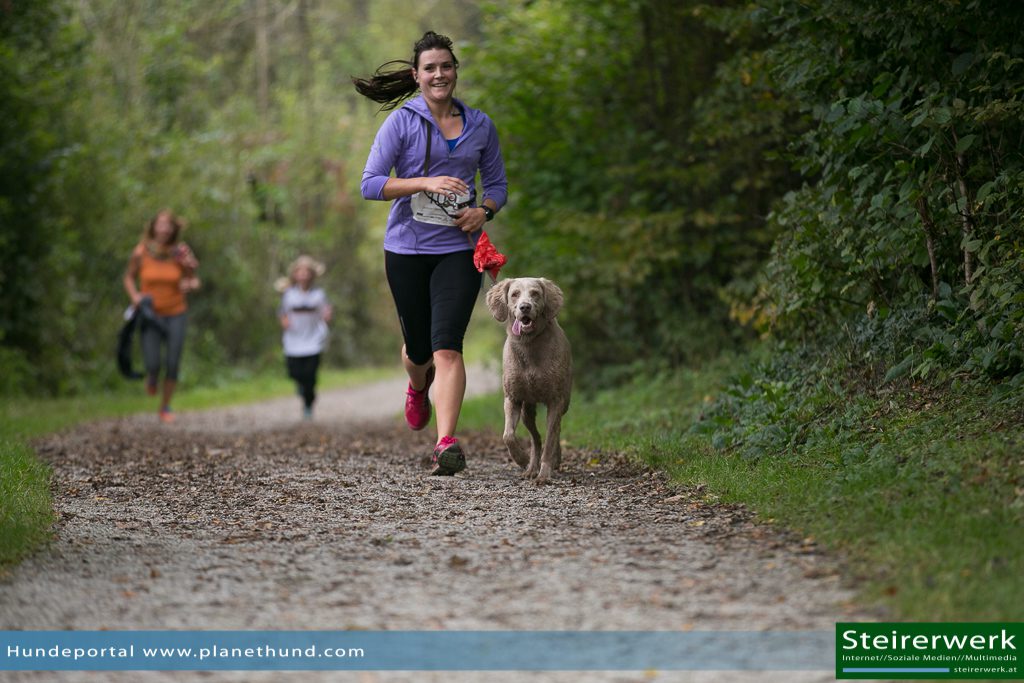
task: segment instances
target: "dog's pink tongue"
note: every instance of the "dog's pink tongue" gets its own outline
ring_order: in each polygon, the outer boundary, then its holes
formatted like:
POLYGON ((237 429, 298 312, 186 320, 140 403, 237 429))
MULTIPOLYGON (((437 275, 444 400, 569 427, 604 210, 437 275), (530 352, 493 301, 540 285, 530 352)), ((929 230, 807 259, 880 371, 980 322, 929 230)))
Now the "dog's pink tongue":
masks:
POLYGON ((516 319, 512 325, 512 333, 517 336, 521 335, 522 328, 522 324, 520 320, 516 319))

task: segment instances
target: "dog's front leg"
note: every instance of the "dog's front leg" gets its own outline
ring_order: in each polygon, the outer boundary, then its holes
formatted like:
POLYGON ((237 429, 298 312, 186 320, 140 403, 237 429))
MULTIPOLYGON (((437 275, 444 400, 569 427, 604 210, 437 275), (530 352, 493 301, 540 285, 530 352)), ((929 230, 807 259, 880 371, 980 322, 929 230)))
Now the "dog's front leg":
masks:
POLYGON ((504 401, 505 423, 503 438, 504 443, 512 460, 521 468, 525 469, 529 463, 529 459, 524 452, 521 445, 515 436, 515 431, 519 421, 522 410, 522 404, 512 400, 506 395, 504 401))
POLYGON ((567 408, 561 403, 547 405, 547 430, 541 459, 539 472, 536 479, 538 485, 545 483, 549 480, 554 469, 557 469, 560 464, 560 425, 562 417, 567 408))
POLYGON ((540 468, 542 450, 541 437, 536 425, 537 407, 537 403, 523 403, 523 422, 530 434, 532 438, 529 462, 526 472, 524 476, 531 478, 536 476, 540 468))

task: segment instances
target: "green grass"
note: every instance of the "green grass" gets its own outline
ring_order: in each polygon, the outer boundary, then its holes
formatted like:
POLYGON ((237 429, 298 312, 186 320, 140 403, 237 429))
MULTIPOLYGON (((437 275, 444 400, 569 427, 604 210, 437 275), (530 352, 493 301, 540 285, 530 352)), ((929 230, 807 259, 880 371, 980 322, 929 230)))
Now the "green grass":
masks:
POLYGON ((0 569, 7 563, 15 561, 46 540, 49 527, 53 520, 52 504, 49 489, 50 469, 38 460, 30 447, 22 441, 0 437, 0 569))
MULTIPOLYGON (((880 605, 897 618, 907 620, 1024 620, 1024 480, 1024 427, 1020 413, 993 406, 984 390, 932 390, 923 396, 920 386, 842 398, 821 417, 804 442, 753 458, 740 456, 738 449, 713 448, 714 431, 690 430, 745 358, 724 358, 700 370, 686 370, 587 396, 577 396, 563 424, 563 438, 574 446, 626 452, 668 472, 675 481, 689 485, 704 484, 712 499, 749 505, 761 519, 811 537, 844 559, 848 575, 858 578, 863 605, 880 605)), ((500 395, 471 400, 464 411, 464 427, 500 429, 502 418, 500 395)), ((753 433, 770 425, 746 424, 742 426, 753 433)))
MULTIPOLYGON (((98 393, 70 398, 50 399, 21 398, 0 400, 0 567, 12 564, 46 541, 53 521, 52 502, 49 490, 50 469, 36 458, 29 442, 33 438, 92 420, 155 411, 158 399, 143 395, 143 384, 135 381, 118 391, 98 393)), ((220 380, 218 384, 195 386, 183 381, 174 403, 177 410, 198 410, 246 403, 292 394, 295 386, 282 371, 238 375, 233 378, 220 380)), ((396 368, 366 368, 341 370, 326 369, 320 373, 319 389, 326 390, 390 377, 401 371, 396 368)))

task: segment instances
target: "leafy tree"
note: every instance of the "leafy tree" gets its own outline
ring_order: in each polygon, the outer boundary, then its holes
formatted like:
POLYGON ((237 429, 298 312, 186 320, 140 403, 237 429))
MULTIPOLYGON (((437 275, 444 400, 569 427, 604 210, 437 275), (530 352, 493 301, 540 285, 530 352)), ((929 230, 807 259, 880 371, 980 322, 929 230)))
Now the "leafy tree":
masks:
POLYGON ((86 269, 79 248, 89 237, 59 199, 66 191, 63 174, 76 154, 73 122, 68 117, 66 95, 74 86, 80 58, 79 39, 66 23, 68 8, 60 0, 0 4, 0 363, 3 367, 0 391, 47 382, 61 383, 69 363, 64 350, 80 348, 68 319, 88 305, 80 290, 80 276, 86 269))
POLYGON ((945 0, 933 3, 833 0, 800 3, 766 0, 754 3, 600 2, 578 0, 492 7, 479 57, 487 65, 488 108, 498 120, 508 152, 514 204, 506 216, 513 271, 550 275, 568 289, 567 322, 573 337, 587 341, 581 353, 592 367, 637 357, 684 361, 737 335, 726 315, 765 334, 830 344, 842 340, 862 360, 894 376, 954 368, 999 379, 1021 373, 1024 302, 1021 261, 1021 77, 1023 10, 1018 3, 945 0), (523 36, 515 45, 494 36, 523 36))
POLYGON ((676 364, 713 353, 737 331, 728 322, 727 284, 744 291, 773 238, 764 221, 771 201, 794 180, 782 162, 764 157, 785 140, 792 125, 756 50, 763 41, 741 11, 691 2, 535 2, 498 10, 487 18, 488 36, 521 36, 516 42, 490 37, 479 52, 488 70, 486 108, 498 120, 514 192, 506 238, 512 257, 510 272, 548 275, 563 285, 571 302, 564 315, 572 336, 587 341, 577 349, 585 365, 617 364, 624 358, 663 358, 676 364))
POLYGON ((773 218, 781 236, 766 271, 765 299, 780 331, 821 328, 848 317, 870 337, 895 335, 910 354, 894 376, 906 370, 922 376, 939 367, 963 367, 999 377, 1021 372, 1024 304, 1021 262, 1022 117, 1024 7, 1012 2, 856 2, 829 0, 806 6, 780 2, 763 3, 759 18, 777 42, 771 52, 772 71, 812 123, 808 131, 792 147, 794 158, 807 180, 803 188, 784 197, 773 218))
POLYGON ((408 53, 415 38, 436 21, 447 21, 453 34, 473 37, 479 16, 471 2, 456 2, 408 11, 398 2, 229 0, 225 2, 130 0, 47 0, 35 3, 0 3, 0 107, 3 153, 0 163, 0 356, 4 369, 0 392, 37 391, 65 392, 117 382, 111 350, 125 300, 120 281, 129 251, 154 213, 167 206, 189 221, 186 237, 201 260, 204 289, 191 298, 191 330, 186 347, 186 378, 223 376, 227 367, 279 363, 279 331, 274 313, 278 295, 271 286, 298 252, 313 252, 330 266, 324 281, 336 310, 329 359, 336 363, 362 363, 392 356, 379 336, 399 334, 389 307, 378 251, 384 206, 370 206, 359 197, 359 173, 379 121, 375 108, 354 93, 348 78, 408 53))

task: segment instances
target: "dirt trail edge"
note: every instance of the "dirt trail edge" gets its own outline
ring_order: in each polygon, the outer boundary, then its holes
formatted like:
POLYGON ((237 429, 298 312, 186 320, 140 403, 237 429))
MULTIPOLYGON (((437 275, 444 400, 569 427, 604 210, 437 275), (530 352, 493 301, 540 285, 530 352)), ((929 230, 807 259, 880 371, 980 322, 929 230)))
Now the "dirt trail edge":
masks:
MULTIPOLYGON (((834 561, 806 542, 752 522, 747 511, 710 502, 700 491, 670 488, 663 477, 614 455, 566 447, 562 472, 546 487, 525 482, 507 458, 498 433, 462 434, 469 456, 469 469, 454 478, 426 478, 420 457, 432 446, 429 430, 413 434, 398 419, 405 383, 396 380, 324 393, 315 422, 300 423, 297 397, 239 408, 181 415, 178 424, 164 428, 151 415, 88 425, 38 441, 37 450, 53 467, 57 522, 54 542, 0 579, 0 629, 97 629, 678 630, 830 630, 836 621, 857 618, 834 561)), ((825 672, 611 672, 607 673, 251 672, 0 673, 0 680, 121 681, 470 681, 833 680, 825 672)), ((497 389, 497 370, 472 369, 469 393, 497 389)))

